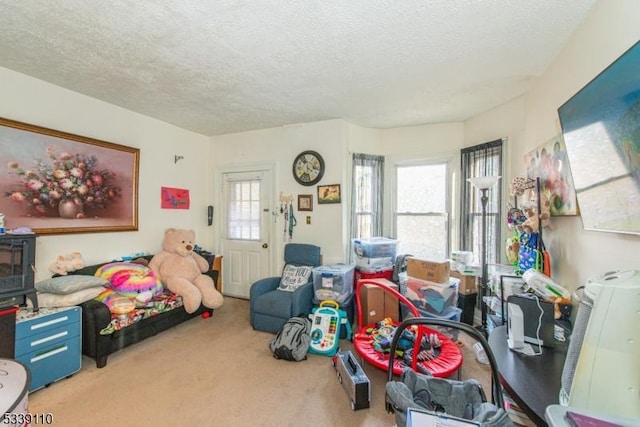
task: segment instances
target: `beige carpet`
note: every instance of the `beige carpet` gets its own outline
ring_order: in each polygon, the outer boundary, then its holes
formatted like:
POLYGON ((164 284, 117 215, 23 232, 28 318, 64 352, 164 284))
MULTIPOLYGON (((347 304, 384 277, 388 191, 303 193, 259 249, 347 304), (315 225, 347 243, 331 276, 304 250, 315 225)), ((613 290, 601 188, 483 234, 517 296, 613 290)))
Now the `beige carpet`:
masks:
MULTIPOLYGON (((395 426, 394 416, 386 412, 384 405, 384 389, 387 373, 365 364, 363 368, 371 381, 371 408, 353 411, 346 394, 338 381, 330 357, 313 355, 303 362, 290 362, 273 359, 267 346, 273 334, 254 331, 249 324, 248 301, 226 297, 224 305, 209 319, 193 319, 160 334, 111 355, 105 368, 97 369, 93 360, 83 356, 82 369, 73 376, 32 393, 28 398, 31 413, 52 413, 55 426, 350 426, 395 426)), ((488 369, 469 355, 463 365, 462 378, 475 377, 487 384, 488 369)), ((343 339, 341 349, 352 349, 351 343, 343 339)), ((468 349, 471 345, 464 343, 463 348, 468 349)))

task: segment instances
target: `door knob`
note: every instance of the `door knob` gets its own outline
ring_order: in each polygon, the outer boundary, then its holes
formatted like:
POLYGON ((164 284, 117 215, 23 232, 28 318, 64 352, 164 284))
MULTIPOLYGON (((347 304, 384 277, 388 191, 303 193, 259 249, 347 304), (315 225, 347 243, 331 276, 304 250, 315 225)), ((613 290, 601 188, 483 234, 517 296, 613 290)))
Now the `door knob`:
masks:
POLYGON ((264 249, 268 248, 268 244, 266 243, 265 242, 262 246, 262 248, 266 248, 264 249))

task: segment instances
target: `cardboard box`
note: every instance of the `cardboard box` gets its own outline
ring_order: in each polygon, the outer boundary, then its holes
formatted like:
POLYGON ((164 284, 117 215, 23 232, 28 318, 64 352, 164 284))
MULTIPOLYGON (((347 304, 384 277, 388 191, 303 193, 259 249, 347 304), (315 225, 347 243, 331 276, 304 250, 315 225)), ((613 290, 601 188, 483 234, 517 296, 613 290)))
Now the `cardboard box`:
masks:
MULTIPOLYGON (((395 321, 400 321, 399 310, 399 303, 398 298, 394 296, 382 288, 378 286, 370 284, 364 284, 361 286, 360 301, 362 312, 361 326, 373 324, 382 320, 388 317, 395 321)), ((398 286, 394 283, 386 279, 367 279, 368 282, 375 282, 384 284, 390 287, 398 292, 398 286)))
POLYGON ((434 261, 419 259, 420 258, 409 257, 407 260, 407 267, 406 269, 407 275, 419 279, 439 283, 446 283, 449 281, 450 267, 450 261, 434 261))
POLYGON ((450 273, 450 277, 458 278, 460 281, 458 291, 461 294, 466 295, 473 294, 477 293, 477 282, 476 284, 477 276, 469 274, 464 274, 457 271, 452 270, 450 273))

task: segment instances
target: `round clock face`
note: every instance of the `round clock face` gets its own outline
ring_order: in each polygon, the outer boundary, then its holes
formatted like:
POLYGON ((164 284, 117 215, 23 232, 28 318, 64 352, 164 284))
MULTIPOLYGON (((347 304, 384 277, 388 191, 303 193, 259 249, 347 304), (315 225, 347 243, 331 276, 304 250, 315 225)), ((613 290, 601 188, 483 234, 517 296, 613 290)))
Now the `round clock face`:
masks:
POLYGON ((304 151, 295 158, 292 169, 295 180, 302 185, 309 186, 313 185, 319 182, 323 175, 324 171, 324 160, 316 151, 304 151))

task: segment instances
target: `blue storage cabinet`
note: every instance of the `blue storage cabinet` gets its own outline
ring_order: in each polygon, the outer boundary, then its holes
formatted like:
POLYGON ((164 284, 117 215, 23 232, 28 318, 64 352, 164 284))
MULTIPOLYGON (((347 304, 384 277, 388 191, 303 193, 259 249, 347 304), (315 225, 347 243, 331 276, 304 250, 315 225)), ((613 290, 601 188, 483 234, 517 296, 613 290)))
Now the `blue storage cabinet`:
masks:
POLYGON ((31 373, 31 383, 28 388, 30 392, 48 385, 56 381, 69 376, 80 370, 81 366, 81 308, 76 306, 56 309, 41 309, 37 313, 27 310, 18 313, 15 337, 15 359, 23 363, 31 373))

